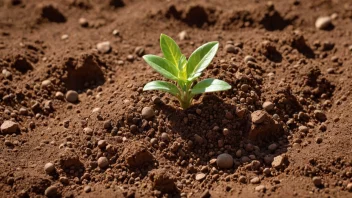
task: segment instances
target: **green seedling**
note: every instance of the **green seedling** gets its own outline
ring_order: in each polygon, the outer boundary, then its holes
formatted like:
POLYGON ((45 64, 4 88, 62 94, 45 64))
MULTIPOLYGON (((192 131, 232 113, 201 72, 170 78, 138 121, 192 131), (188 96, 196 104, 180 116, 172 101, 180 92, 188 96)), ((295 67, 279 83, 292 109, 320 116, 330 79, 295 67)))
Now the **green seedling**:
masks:
POLYGON ((164 81, 153 81, 146 84, 143 89, 144 91, 149 90, 159 90, 170 93, 176 97, 180 103, 180 104, 183 109, 187 109, 191 105, 193 97, 198 94, 220 91, 231 89, 231 86, 226 82, 221 80, 209 78, 201 81, 196 84, 194 83, 202 73, 202 72, 210 63, 216 54, 219 44, 217 41, 207 43, 201 46, 192 53, 188 60, 186 58, 181 52, 179 47, 174 40, 165 34, 161 34, 160 39, 160 46, 164 56, 164 58, 154 55, 146 55, 142 58, 154 69, 166 78, 175 82, 176 84, 164 81))

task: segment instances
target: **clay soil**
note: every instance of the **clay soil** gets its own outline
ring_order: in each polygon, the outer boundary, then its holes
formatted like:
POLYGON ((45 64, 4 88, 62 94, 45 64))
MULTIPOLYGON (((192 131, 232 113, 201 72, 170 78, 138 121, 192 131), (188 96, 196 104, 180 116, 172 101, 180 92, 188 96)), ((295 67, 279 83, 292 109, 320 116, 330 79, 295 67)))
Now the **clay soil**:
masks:
POLYGON ((0 0, 0 64, 2 72, 0 78, 0 197, 233 197, 352 197, 352 100, 351 96, 352 78, 352 2, 348 0, 280 0, 270 2, 254 0, 209 0, 205 1, 167 0, 63 0, 59 1, 39 0, 0 0), (164 79, 142 60, 142 54, 161 54, 158 38, 162 32, 176 39, 187 58, 198 46, 209 41, 219 41, 220 45, 217 55, 200 79, 211 77, 226 80, 233 88, 225 92, 209 93, 196 97, 189 109, 183 110, 171 95, 154 91, 143 92, 142 88, 148 81, 164 79), (315 20, 321 16, 331 16, 331 25, 323 30, 315 28, 315 20), (69 102, 65 95, 70 89, 79 93, 79 100, 73 103, 69 102), (224 168, 218 156, 224 153, 231 155, 229 168, 224 168), (111 48, 104 52, 97 50, 97 43, 109 41, 111 48), (141 114, 144 107, 152 108, 148 115, 141 114), (46 163, 52 163, 52 167, 44 169, 46 163))

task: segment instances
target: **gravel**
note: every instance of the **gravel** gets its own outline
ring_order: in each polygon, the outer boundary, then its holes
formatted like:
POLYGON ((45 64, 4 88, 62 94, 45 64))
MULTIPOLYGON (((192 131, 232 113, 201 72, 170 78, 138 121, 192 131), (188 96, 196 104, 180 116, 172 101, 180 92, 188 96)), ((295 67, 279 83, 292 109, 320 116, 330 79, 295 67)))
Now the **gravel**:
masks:
POLYGON ((89 186, 85 186, 84 188, 84 192, 87 193, 91 192, 91 186, 87 185, 89 186))
POLYGON ((255 177, 251 179, 250 182, 252 184, 256 184, 260 183, 260 178, 259 177, 255 177))
POLYGON ((52 185, 53 186, 49 186, 45 191, 45 196, 48 197, 54 197, 58 196, 58 189, 57 187, 52 185))
POLYGON ((201 180, 205 179, 206 175, 207 174, 202 173, 198 173, 195 178, 197 181, 201 181, 201 180))
POLYGON ((232 168, 234 161, 232 156, 226 153, 222 153, 224 154, 220 154, 217 158, 217 161, 216 161, 219 168, 224 169, 232 168))

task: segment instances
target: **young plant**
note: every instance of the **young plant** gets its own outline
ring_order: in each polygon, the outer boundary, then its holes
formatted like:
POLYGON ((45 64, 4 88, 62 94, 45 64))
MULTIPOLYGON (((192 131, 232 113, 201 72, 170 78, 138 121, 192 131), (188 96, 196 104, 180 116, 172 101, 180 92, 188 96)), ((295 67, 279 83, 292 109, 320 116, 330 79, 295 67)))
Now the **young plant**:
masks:
POLYGON ((153 81, 146 84, 143 89, 144 91, 149 90, 159 90, 167 92, 175 96, 183 109, 187 109, 191 105, 193 97, 198 94, 209 92, 223 91, 232 88, 227 82, 221 80, 209 78, 201 81, 194 85, 194 83, 201 74, 204 69, 208 66, 216 54, 219 45, 217 41, 207 43, 201 46, 192 53, 188 60, 186 58, 181 52, 179 47, 174 40, 165 34, 161 34, 160 39, 160 46, 164 56, 164 58, 153 55, 146 55, 142 58, 154 69, 166 78, 176 82, 176 85, 165 81, 153 81))

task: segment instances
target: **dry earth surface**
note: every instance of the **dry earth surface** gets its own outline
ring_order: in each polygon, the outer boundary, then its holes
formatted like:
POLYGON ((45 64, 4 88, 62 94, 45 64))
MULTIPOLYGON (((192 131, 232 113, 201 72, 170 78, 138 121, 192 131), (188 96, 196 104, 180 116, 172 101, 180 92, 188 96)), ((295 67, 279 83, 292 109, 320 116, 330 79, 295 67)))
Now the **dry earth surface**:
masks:
POLYGON ((351 96, 352 78, 352 0, 284 0, 278 1, 240 0, 209 0, 205 1, 167 0, 0 0, 0 119, 0 197, 239 197, 352 197, 352 100, 351 96), (201 78, 212 77, 224 80, 233 85, 230 91, 202 95, 196 98, 191 108, 183 111, 173 96, 159 92, 142 92, 145 82, 163 78, 148 66, 141 58, 144 54, 161 54, 159 40, 160 32, 169 35, 177 41, 186 56, 203 43, 214 40, 219 41, 220 47, 216 57, 201 78))

